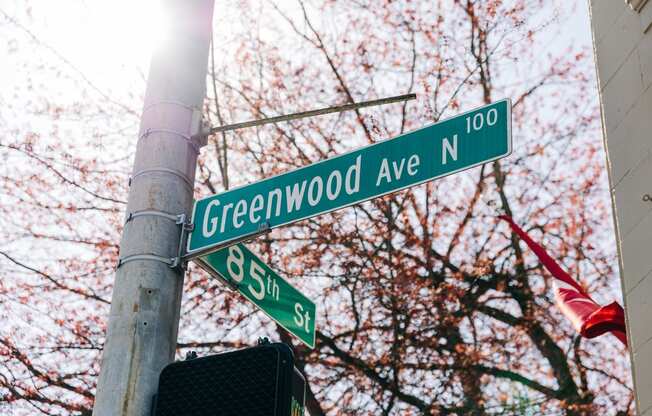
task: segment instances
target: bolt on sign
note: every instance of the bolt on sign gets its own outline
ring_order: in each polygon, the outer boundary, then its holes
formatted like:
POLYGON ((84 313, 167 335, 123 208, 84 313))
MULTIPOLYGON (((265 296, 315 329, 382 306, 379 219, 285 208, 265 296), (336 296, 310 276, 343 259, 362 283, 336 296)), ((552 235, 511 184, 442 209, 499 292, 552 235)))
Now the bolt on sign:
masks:
POLYGON ((220 278, 257 306, 281 326, 311 348, 314 348, 316 329, 315 322, 317 305, 275 272, 242 244, 237 244, 210 254, 194 259, 200 266, 214 276, 220 278))
POLYGON ((271 229, 335 210, 413 186, 507 156, 511 153, 511 102, 505 99, 403 135, 250 184, 196 201, 193 208, 192 220, 195 226, 188 239, 187 247, 188 259, 219 249, 257 234, 262 229, 271 229))

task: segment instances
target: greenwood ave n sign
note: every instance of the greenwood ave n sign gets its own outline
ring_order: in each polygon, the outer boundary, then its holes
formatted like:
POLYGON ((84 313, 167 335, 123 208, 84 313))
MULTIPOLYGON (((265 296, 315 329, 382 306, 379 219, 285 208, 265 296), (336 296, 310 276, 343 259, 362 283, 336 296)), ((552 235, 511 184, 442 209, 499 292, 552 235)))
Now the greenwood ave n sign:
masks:
POLYGON ((192 219, 194 229, 189 237, 187 247, 188 258, 192 258, 255 235, 263 228, 270 229, 328 212, 393 192, 507 156, 511 153, 511 104, 509 100, 502 100, 430 126, 295 170, 196 201, 194 205, 192 219))

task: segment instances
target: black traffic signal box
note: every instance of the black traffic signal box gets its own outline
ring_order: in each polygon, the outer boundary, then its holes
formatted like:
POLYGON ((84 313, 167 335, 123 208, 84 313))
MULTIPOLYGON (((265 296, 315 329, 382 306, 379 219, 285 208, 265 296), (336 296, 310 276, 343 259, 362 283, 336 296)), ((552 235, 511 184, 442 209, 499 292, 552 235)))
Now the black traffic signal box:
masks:
POLYGON ((165 367, 160 374, 158 392, 154 399, 152 416, 302 416, 304 412, 305 390, 305 379, 294 366, 294 358, 291 350, 286 344, 278 343, 269 344, 173 363, 165 367))

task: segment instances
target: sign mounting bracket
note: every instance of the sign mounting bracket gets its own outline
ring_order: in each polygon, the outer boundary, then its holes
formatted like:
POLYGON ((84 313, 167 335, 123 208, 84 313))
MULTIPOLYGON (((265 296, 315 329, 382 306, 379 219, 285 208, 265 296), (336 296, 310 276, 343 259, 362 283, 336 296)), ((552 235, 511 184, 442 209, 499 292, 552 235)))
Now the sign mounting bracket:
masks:
POLYGON ((373 100, 328 107, 324 108, 300 112, 284 115, 236 123, 222 126, 214 127, 195 136, 192 138, 205 138, 216 133, 257 126, 274 123, 322 115, 353 110, 366 107, 381 105, 416 99, 416 94, 412 93, 402 95, 373 100))

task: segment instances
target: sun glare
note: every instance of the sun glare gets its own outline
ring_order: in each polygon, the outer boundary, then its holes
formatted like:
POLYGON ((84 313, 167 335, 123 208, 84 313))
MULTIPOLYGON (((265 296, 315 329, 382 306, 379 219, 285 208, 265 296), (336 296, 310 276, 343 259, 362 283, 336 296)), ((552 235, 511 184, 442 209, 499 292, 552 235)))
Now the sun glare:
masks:
POLYGON ((109 2, 103 2, 100 8, 105 14, 101 16, 97 16, 98 20, 103 20, 107 26, 103 32, 105 34, 107 43, 114 41, 121 47, 121 51, 115 51, 116 54, 122 52, 125 58, 134 61, 140 61, 144 59, 147 64, 153 50, 161 44, 165 33, 165 23, 161 7, 160 0, 120 0, 109 2))
POLYGON ((114 0, 109 2, 100 0, 86 2, 45 2, 40 10, 45 13, 35 18, 34 27, 39 27, 38 34, 55 50, 71 62, 90 79, 107 86, 121 82, 121 74, 125 74, 125 69, 136 68, 141 72, 146 73, 152 53, 164 40, 165 26, 160 0, 114 0))
MULTIPOLYGON (((142 34, 142 47, 146 49, 149 55, 157 48, 162 45, 163 40, 164 42, 167 26, 166 21, 162 12, 160 0, 140 0, 136 2, 131 1, 130 3, 134 5, 134 9, 135 15, 140 16, 140 20, 147 19, 146 32, 142 34)), ((139 33, 136 30, 134 34, 139 33)))

